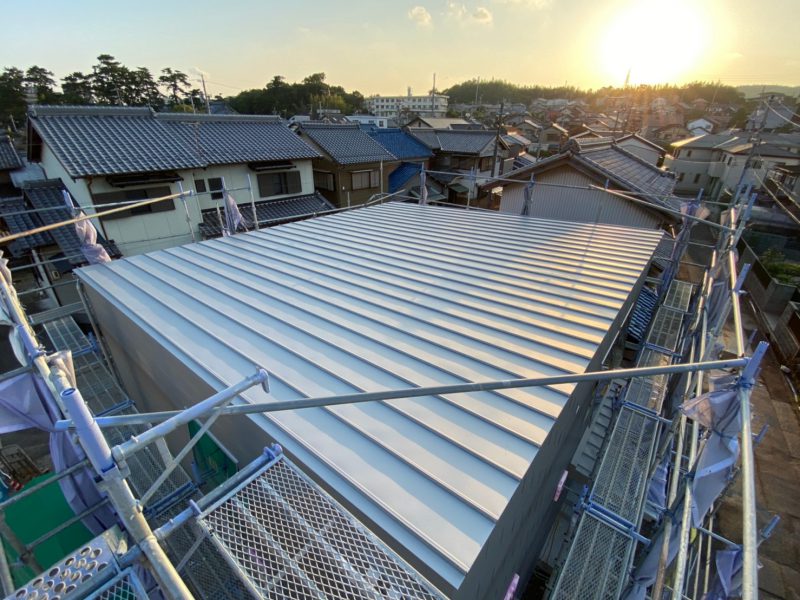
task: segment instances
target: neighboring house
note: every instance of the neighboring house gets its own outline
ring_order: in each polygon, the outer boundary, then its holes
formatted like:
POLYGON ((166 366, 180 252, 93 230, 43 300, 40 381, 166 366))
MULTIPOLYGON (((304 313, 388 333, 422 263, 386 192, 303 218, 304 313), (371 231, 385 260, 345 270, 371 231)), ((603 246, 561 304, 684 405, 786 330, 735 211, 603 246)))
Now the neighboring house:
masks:
POLYGON ((550 152, 557 152, 561 150, 562 145, 566 143, 569 137, 569 133, 566 129, 555 123, 551 123, 548 127, 543 127, 536 145, 542 150, 550 152))
POLYGON ((388 119, 383 117, 377 117, 373 115, 347 115, 346 120, 364 125, 371 125, 380 128, 388 128, 388 119))
POLYGON ((438 129, 484 129, 481 125, 472 123, 462 118, 444 118, 426 117, 418 116, 410 121, 406 126, 409 129, 419 128, 438 129))
POLYGON ((497 150, 498 163, 506 158, 506 151, 502 144, 498 144, 496 132, 479 130, 415 129, 410 131, 413 136, 434 152, 431 162, 431 178, 439 183, 442 194, 446 196, 451 203, 462 204, 477 198, 480 184, 493 176, 497 169, 493 169, 493 158, 497 150))
POLYGON ((419 176, 421 169, 426 168, 428 162, 433 155, 433 151, 406 131, 396 128, 390 129, 378 129, 368 132, 369 136, 376 141, 390 153, 402 162, 389 175, 389 192, 394 193, 404 189, 408 190, 420 185, 419 176))
POLYGON ((676 180, 675 192, 680 193, 694 195, 704 188, 708 190, 709 176, 709 168, 712 163, 715 150, 718 146, 734 142, 738 137, 733 134, 707 134, 676 141, 671 144, 672 154, 665 159, 665 167, 675 174, 676 180))
POLYGON ((686 127, 689 131, 691 135, 701 135, 710 133, 714 133, 715 125, 711 120, 702 117, 688 122, 686 127))
POLYGON ((800 119, 797 119, 793 108, 781 101, 766 100, 766 108, 762 102, 749 116, 745 128, 748 130, 755 130, 763 127, 764 130, 769 131, 787 127, 791 128, 793 124, 797 125, 800 124, 800 119))
POLYGON ((399 164, 398 159, 370 136, 357 124, 323 124, 305 123, 300 126, 298 132, 302 138, 318 150, 321 155, 313 160, 313 175, 315 188, 336 207, 343 207, 365 203, 377 194, 389 192, 389 175, 399 164))
POLYGON ((673 176, 612 143, 608 142, 582 149, 578 144, 571 144, 567 151, 504 175, 503 180, 491 180, 483 185, 486 190, 502 188, 499 210, 503 212, 557 220, 600 223, 652 229, 677 222, 678 218, 662 209, 677 210, 681 202, 673 196, 675 180, 673 176), (642 201, 638 202, 619 197, 591 186, 626 192, 642 201), (529 201, 526 202, 526 187, 529 187, 529 201))
POLYGON ((712 134, 695 137, 673 143, 674 154, 664 162, 668 169, 676 173, 677 180, 676 191, 693 195, 703 189, 706 196, 716 200, 735 193, 737 184, 752 185, 756 189, 762 187, 769 171, 775 167, 800 165, 800 137, 795 134, 763 134, 754 152, 750 167, 742 178, 753 144, 750 134, 742 133, 717 135, 712 134))
POLYGON ((108 239, 113 240, 124 254, 135 254, 186 243, 195 238, 205 217, 214 218, 228 189, 247 220, 252 218, 252 203, 299 200, 298 215, 304 210, 304 198, 314 193, 312 162, 320 154, 289 130, 280 119, 273 117, 156 113, 148 108, 104 107, 34 106, 29 110, 28 131, 28 159, 41 165, 47 178, 61 180, 76 202, 88 212, 103 209, 105 205, 160 197, 184 191, 196 191, 195 198, 171 200, 129 210, 102 218, 97 228, 108 239))
POLYGON ((673 142, 690 137, 692 135, 687 128, 681 125, 667 125, 662 127, 649 128, 644 136, 660 144, 669 145, 673 142))
POLYGON ((518 131, 518 132, 534 142, 538 142, 544 127, 530 119, 524 119, 513 127, 518 131))
POLYGON ((377 95, 368 97, 366 103, 369 112, 373 115, 381 117, 398 119, 402 114, 411 113, 422 116, 439 117, 445 117, 448 109, 448 95, 434 94, 413 96, 409 87, 408 95, 404 96, 381 96, 377 95))

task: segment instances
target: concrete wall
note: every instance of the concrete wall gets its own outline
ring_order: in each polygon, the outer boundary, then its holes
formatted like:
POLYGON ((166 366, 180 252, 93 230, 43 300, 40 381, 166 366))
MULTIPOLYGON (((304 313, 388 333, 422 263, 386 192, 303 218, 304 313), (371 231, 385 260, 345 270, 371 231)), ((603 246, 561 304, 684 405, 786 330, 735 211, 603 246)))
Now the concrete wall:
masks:
MULTIPOLYGON (((535 184, 532 193, 532 205, 529 216, 566 221, 591 222, 655 229, 661 224, 662 218, 656 213, 633 203, 599 190, 585 189, 591 184, 596 184, 594 180, 570 167, 564 166, 542 174, 536 177, 536 183, 567 185, 576 187, 551 187, 535 184)), ((521 214, 524 203, 524 189, 526 184, 507 184, 504 188, 499 211, 513 214, 521 214)))

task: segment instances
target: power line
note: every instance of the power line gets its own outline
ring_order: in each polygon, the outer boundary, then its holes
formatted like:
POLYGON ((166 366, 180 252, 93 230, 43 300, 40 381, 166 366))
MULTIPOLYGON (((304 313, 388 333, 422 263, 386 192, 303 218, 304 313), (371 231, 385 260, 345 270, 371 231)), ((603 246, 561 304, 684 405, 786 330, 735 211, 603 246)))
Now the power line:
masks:
MULTIPOLYGON (((781 119, 794 126, 800 128, 800 124, 797 123, 786 117, 780 113, 773 107, 767 103, 767 107, 777 116, 781 119)), ((797 113, 795 113, 790 110, 789 112, 795 117, 800 117, 797 113)), ((780 105, 785 106, 786 105, 780 105)))

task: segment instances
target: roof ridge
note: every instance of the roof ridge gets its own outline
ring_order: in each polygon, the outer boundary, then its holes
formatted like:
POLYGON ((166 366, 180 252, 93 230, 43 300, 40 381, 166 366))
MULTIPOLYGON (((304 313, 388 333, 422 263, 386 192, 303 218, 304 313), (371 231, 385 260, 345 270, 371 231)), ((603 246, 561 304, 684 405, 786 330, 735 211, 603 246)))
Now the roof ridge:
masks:
POLYGON ((71 115, 102 116, 129 116, 152 117, 157 113, 150 107, 105 106, 103 105, 31 105, 28 110, 28 116, 35 118, 46 116, 67 116, 71 115))

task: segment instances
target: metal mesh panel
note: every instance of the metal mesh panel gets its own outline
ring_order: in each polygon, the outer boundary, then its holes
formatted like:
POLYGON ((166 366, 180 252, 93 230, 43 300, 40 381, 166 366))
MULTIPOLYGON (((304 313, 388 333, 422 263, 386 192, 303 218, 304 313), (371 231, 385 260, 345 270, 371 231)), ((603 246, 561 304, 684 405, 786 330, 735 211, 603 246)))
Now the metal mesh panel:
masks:
POLYGON ((660 307, 653 320, 650 331, 647 338, 647 342, 653 344, 671 351, 675 351, 677 346, 684 313, 681 311, 662 306, 660 307))
POLYGON ((266 598, 395 599, 433 599, 442 597, 336 503, 302 475, 286 459, 282 459, 203 516, 201 522, 218 548, 258 595, 266 598))
POLYGON ((655 435, 655 422, 642 414, 623 408, 620 412, 617 422, 610 439, 592 491, 592 500, 611 510, 629 521, 637 521, 642 498, 645 490, 655 435))
POLYGON ((127 570, 119 574, 96 591, 84 597, 88 600, 147 600, 148 596, 138 578, 133 571, 127 570))
POLYGON ((616 600, 627 577, 626 566, 633 544, 631 539, 609 525, 600 521, 588 513, 583 513, 573 543, 551 598, 558 600, 616 600))
POLYGON ((694 287, 692 283, 676 280, 671 283, 663 301, 663 306, 676 309, 685 312, 688 310, 692 293, 694 287))

